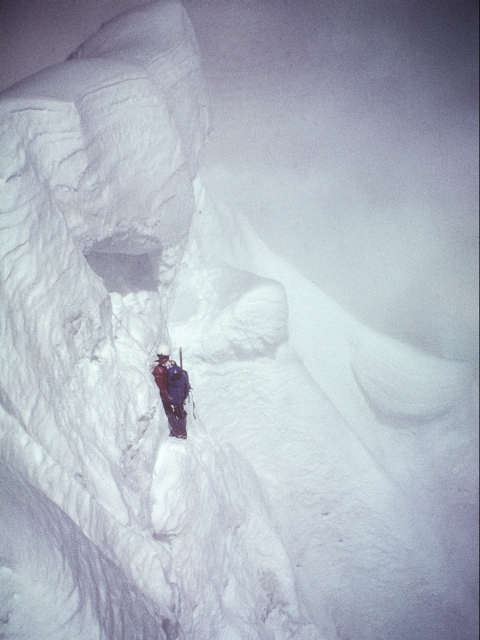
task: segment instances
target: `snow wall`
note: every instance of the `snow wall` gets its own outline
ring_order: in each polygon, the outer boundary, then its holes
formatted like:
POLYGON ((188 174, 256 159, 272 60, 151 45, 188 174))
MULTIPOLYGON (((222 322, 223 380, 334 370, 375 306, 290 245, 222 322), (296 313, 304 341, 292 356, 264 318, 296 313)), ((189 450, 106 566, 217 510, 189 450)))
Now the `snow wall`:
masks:
POLYGON ((80 639, 299 640, 354 638, 463 640, 475 637, 478 597, 476 559, 477 458, 475 379, 467 365, 437 359, 367 330, 264 246, 245 222, 211 201, 199 174, 202 146, 208 133, 208 115, 197 45, 188 17, 179 2, 156 2, 136 8, 107 23, 63 63, 45 70, 1 93, 1 294, 2 298, 1 425, 0 631, 3 637, 30 640, 80 639), (188 441, 172 441, 150 370, 157 343, 166 341, 183 350, 197 405, 188 404, 188 441))

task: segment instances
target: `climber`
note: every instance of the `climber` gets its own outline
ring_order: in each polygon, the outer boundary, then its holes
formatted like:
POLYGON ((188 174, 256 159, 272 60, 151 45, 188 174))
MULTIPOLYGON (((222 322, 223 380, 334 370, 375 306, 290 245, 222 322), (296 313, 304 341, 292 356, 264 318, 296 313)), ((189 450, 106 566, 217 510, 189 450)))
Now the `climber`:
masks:
POLYGON ((187 398, 190 389, 188 377, 188 374, 172 360, 170 360, 170 350, 167 344, 163 344, 158 347, 157 354, 157 363, 152 372, 156 383, 159 389, 162 402, 168 420, 170 431, 170 436, 185 439, 187 438, 186 423, 186 418, 187 414, 184 408, 184 404, 187 398))

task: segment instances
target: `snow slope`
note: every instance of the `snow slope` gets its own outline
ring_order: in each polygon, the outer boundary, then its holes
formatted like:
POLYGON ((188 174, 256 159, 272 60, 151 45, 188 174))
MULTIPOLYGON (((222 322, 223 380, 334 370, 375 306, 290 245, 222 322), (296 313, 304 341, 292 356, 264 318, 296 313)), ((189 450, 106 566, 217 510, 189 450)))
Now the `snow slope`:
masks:
POLYGON ((466 365, 436 359, 367 330, 265 247, 244 221, 210 201, 198 170, 209 123, 197 47, 188 18, 178 2, 156 2, 133 9, 106 24, 63 63, 42 71, 1 94, 1 277, 3 358, 1 363, 0 626, 2 637, 42 640, 68 639, 311 640, 318 638, 452 639, 474 638, 476 610, 474 556, 477 469, 472 374, 466 365), (188 405, 188 441, 173 442, 149 370, 158 341, 183 348, 197 406, 188 405))
POLYGON ((441 360, 370 331, 339 308, 317 288, 275 256, 259 241, 246 222, 221 209, 217 214, 206 193, 199 187, 199 211, 193 222, 190 246, 184 257, 168 325, 175 344, 183 345, 185 361, 190 365, 197 409, 215 436, 232 444, 250 461, 265 486, 275 512, 310 616, 326 637, 385 638, 475 638, 477 568, 470 563, 476 555, 477 521, 477 453, 475 380, 468 364, 441 360))

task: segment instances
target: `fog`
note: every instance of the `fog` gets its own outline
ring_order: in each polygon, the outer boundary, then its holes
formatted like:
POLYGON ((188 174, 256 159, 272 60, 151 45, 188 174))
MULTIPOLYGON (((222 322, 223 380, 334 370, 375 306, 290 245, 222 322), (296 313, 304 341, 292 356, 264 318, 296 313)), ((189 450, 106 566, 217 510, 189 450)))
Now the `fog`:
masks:
POLYGON ((474 640, 478 627, 478 380, 471 365, 478 351, 478 118, 477 9, 473 3, 221 1, 184 0, 188 16, 178 2, 154 2, 106 21, 137 2, 30 1, 1 3, 2 88, 30 76, 2 93, 1 116, 1 322, 0 473, 0 636, 39 640, 122 638, 137 640, 381 639, 474 640), (166 342, 189 373, 195 398, 188 401, 187 440, 170 439, 167 417, 150 372, 158 344, 166 342))
MULTIPOLYGON (((218 1, 186 0, 185 4, 200 44, 212 112, 212 131, 203 162, 204 177, 215 197, 237 212, 245 212, 266 243, 363 322, 371 327, 448 358, 476 360, 478 348, 478 5, 475 1, 426 3, 387 1, 358 2, 218 1)), ((139 2, 43 2, 25 0, 1 3, 1 89, 50 64, 60 61, 106 19, 139 2)))

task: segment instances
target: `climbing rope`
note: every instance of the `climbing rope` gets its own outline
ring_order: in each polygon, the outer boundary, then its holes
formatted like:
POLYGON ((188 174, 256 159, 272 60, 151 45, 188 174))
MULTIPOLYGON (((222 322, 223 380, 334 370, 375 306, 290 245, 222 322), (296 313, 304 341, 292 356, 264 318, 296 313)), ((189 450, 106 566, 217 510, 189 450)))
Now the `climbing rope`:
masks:
POLYGON ((112 315, 123 328, 132 339, 140 348, 146 355, 150 357, 150 355, 134 337, 116 315, 112 312, 112 315))

